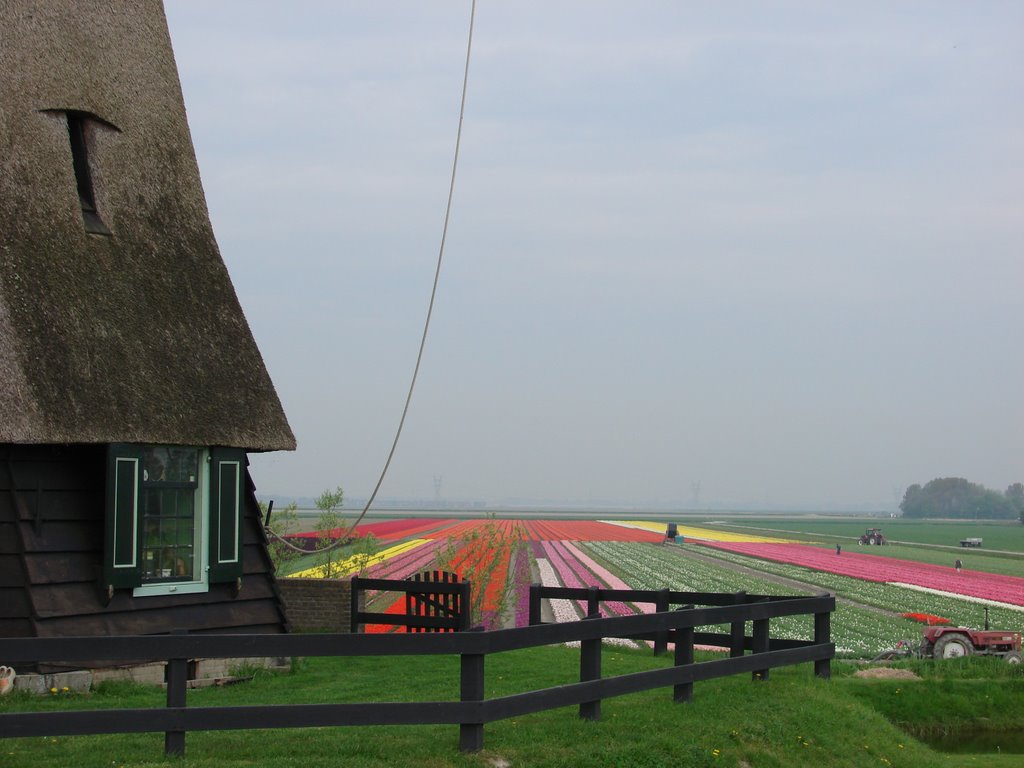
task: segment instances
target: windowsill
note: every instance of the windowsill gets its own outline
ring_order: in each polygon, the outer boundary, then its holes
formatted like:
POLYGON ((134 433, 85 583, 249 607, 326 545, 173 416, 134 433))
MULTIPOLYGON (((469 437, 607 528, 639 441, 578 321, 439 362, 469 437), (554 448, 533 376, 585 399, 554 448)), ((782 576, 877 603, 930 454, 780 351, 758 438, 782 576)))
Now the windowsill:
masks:
POLYGON ((207 582, 203 581, 197 581, 193 582, 181 582, 152 584, 136 587, 133 591, 133 597, 159 596, 204 593, 209 591, 209 586, 207 582))

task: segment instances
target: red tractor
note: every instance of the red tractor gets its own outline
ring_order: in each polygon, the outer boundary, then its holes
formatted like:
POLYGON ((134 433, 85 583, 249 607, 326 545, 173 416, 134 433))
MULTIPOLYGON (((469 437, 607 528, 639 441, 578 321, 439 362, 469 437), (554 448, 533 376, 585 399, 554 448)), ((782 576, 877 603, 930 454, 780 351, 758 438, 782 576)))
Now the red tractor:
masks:
POLYGON ((975 655, 985 655, 1002 656, 1009 664, 1020 664, 1022 660, 1022 632, 990 630, 987 607, 985 613, 985 630, 978 630, 962 627, 940 626, 930 626, 924 630, 921 642, 917 644, 910 640, 901 640, 895 648, 884 651, 875 657, 872 661, 893 660, 915 656, 920 658, 937 659, 952 659, 975 655))
POLYGON ((959 658, 972 655, 993 655, 1002 656, 1009 664, 1021 664, 1022 634, 1018 632, 1007 631, 977 630, 960 627, 950 627, 934 626, 924 630, 918 655, 924 658, 945 659, 959 658))
POLYGON ((859 538, 858 545, 881 545, 886 543, 886 540, 880 528, 870 528, 859 538))

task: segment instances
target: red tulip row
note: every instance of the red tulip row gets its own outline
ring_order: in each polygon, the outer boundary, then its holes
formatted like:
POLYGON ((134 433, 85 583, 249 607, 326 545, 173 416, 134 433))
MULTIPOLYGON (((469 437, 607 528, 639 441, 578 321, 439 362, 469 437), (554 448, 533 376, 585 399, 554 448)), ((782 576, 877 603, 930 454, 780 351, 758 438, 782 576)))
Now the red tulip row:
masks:
MULTIPOLYGON (((370 534, 382 542, 390 542, 420 536, 434 538, 424 533, 446 528, 456 521, 452 519, 434 518, 411 518, 359 525, 355 529, 352 534, 354 538, 360 538, 370 534)), ((299 543, 304 540, 314 540, 322 538, 334 540, 349 532, 348 524, 333 529, 324 531, 310 531, 288 534, 285 538, 299 543)))
POLYGON ((614 541, 659 543, 664 537, 655 532, 623 527, 599 521, 584 521, 523 520, 522 523, 526 530, 527 538, 537 541, 614 541))
POLYGON ((522 538, 521 529, 523 521, 517 520, 482 519, 472 519, 460 521, 450 521, 451 524, 423 534, 424 538, 452 539, 465 541, 471 539, 474 533, 484 528, 489 527, 496 529, 503 537, 517 540, 522 538))
POLYGON ((436 538, 427 533, 448 527, 456 521, 452 519, 432 518, 409 518, 361 525, 356 528, 358 535, 372 534, 380 541, 391 541, 419 536, 426 538, 436 538))
POLYGON ((599 521, 584 520, 568 521, 523 519, 519 520, 487 519, 476 519, 458 522, 435 520, 435 530, 420 534, 427 538, 442 538, 453 537, 457 539, 469 538, 473 531, 483 526, 493 526, 500 530, 505 537, 535 541, 617 541, 658 543, 664 538, 660 533, 614 525, 599 521))

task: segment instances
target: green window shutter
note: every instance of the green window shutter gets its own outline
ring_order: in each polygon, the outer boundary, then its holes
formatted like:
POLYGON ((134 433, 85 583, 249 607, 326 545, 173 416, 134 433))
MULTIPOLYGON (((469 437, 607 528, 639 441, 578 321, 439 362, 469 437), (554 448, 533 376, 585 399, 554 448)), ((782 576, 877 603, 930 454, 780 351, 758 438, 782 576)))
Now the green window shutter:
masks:
POLYGON ((115 444, 108 447, 104 541, 104 585, 116 588, 133 588, 141 585, 142 571, 139 556, 141 541, 140 506, 142 495, 142 447, 137 445, 115 444))
POLYGON ((242 533, 245 505, 244 493, 247 461, 245 452, 239 449, 215 448, 211 450, 210 476, 209 531, 209 583, 233 582, 242 577, 242 533))

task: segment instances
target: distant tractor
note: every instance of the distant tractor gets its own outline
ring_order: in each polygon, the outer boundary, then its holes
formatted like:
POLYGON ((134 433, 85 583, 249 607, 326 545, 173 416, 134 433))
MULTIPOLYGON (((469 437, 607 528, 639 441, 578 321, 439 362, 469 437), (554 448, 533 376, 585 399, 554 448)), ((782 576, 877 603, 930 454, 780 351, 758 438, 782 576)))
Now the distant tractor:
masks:
POLYGON ((858 543, 861 545, 881 545, 886 543, 886 540, 880 528, 868 528, 865 532, 859 539, 858 543))

